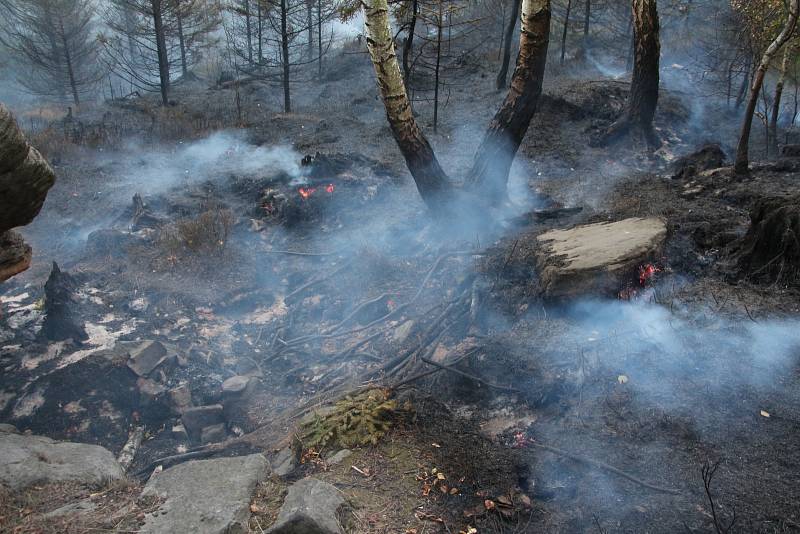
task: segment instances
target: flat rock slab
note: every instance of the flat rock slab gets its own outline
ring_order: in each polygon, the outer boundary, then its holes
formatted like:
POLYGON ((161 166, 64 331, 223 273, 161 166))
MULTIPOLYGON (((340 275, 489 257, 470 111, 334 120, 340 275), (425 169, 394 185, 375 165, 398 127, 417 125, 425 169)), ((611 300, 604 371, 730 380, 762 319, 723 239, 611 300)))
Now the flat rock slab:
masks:
POLYGON ((59 442, 43 436, 22 435, 8 432, 0 432, 0 481, 12 489, 20 489, 36 483, 48 483, 70 481, 97 484, 110 480, 121 479, 124 475, 123 470, 110 451, 101 446, 67 442, 59 442))
POLYGON ((331 484, 312 478, 305 478, 290 486, 275 524, 269 529, 268 534, 342 534, 343 530, 339 522, 339 511, 345 505, 345 501, 340 491, 331 484))
POLYGON ((168 469, 152 477, 143 490, 143 495, 155 495, 165 500, 158 510, 146 516, 142 532, 153 534, 171 534, 179 532, 190 532, 194 534, 228 534, 248 532, 251 498, 257 484, 267 478, 269 471, 268 462, 260 453, 249 456, 190 461, 168 469))
POLYGON ((536 259, 544 296, 551 298, 564 298, 588 295, 612 295, 622 289, 626 277, 630 276, 643 263, 655 259, 664 246, 667 230, 664 221, 658 218, 631 218, 616 222, 588 224, 565 230, 552 230, 544 233, 536 238, 540 244, 536 259))

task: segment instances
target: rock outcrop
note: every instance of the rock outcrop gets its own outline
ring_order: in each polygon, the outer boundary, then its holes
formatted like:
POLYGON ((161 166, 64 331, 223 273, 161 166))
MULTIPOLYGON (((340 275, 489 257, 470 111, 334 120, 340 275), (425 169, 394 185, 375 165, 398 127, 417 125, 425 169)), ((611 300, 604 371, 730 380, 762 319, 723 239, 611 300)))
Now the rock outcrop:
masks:
POLYGON ((39 152, 29 145, 8 109, 0 103, 0 282, 28 268, 31 257, 30 247, 26 246, 19 235, 10 231, 13 228, 29 224, 39 212, 49 191, 55 180, 54 172, 39 152))
POLYGON ((44 436, 22 435, 0 429, 0 482, 14 490, 21 489, 36 483, 50 483, 70 481, 97 484, 122 478, 125 474, 111 452, 100 446, 86 444, 55 441, 44 436))
POLYGON ((340 523, 346 503, 341 493, 337 488, 326 482, 312 478, 305 478, 290 486, 275 524, 268 532, 272 534, 342 534, 344 530, 340 523))

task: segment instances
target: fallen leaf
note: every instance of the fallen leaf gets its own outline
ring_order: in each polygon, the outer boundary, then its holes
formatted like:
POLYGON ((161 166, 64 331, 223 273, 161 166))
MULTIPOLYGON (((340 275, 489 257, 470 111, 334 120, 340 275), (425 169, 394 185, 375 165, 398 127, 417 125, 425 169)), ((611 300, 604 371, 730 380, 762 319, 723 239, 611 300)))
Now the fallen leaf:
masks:
POLYGON ((442 446, 437 443, 432 443, 431 445, 435 448, 442 448, 440 447, 442 446))
POLYGON ((449 492, 451 496, 452 495, 457 495, 459 492, 458 488, 454 488, 456 487, 452 488, 451 488, 449 492))
POLYGON ((764 410, 761 410, 760 413, 760 415, 766 418, 768 418, 770 417, 770 413, 764 410))
POLYGON ((437 479, 440 480, 445 480, 446 477, 445 476, 443 473, 439 472, 438 474, 437 472, 437 479))
POLYGON ((625 384, 628 382, 629 378, 626 375, 622 374, 624 375, 619 375, 617 379, 619 384, 625 384))
POLYGON ((262 511, 256 504, 252 504, 251 503, 250 508, 251 513, 257 514, 262 512, 262 511))

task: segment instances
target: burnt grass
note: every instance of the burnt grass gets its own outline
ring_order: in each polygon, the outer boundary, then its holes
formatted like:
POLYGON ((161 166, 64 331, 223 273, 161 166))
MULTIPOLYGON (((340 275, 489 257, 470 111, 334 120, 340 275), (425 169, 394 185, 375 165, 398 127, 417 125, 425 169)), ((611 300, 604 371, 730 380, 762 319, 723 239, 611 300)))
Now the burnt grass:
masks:
MULTIPOLYGON (((365 58, 351 54, 336 61, 354 76, 299 90, 296 114, 279 113, 272 89, 255 83, 242 89, 248 124, 238 125, 222 102, 234 102, 232 90, 178 87, 176 108, 160 112, 148 96, 83 119, 95 137, 50 153, 60 176, 39 219, 23 231, 36 252, 32 269, 2 286, 2 293, 30 306, 31 323, 13 328, 9 321, 23 313, 3 303, 2 388, 0 419, 37 434, 101 444, 119 453, 132 425, 144 425, 149 434, 130 471, 145 479, 158 460, 191 446, 170 433, 178 417, 169 407, 145 402, 114 344, 154 338, 176 347, 187 359, 158 378, 167 388, 187 383, 196 405, 220 402, 222 381, 240 373, 258 377, 261 385, 239 418, 228 423, 232 443, 215 454, 273 453, 293 442, 299 410, 329 400, 366 382, 389 387, 430 369, 421 359, 451 362, 473 377, 442 371, 403 385, 396 393, 416 409, 375 446, 359 448, 345 463, 306 462, 287 481, 274 478, 254 497, 254 532, 270 523, 287 482, 309 474, 334 482, 354 503, 353 532, 456 532, 472 525, 482 532, 721 532, 757 532, 800 531, 800 373, 795 346, 791 360, 764 372, 730 338, 750 326, 798 316, 800 291, 792 278, 765 279, 739 267, 736 247, 749 228, 750 211, 761 198, 800 192, 800 167, 790 162, 759 162, 748 180, 725 169, 677 174, 670 163, 711 139, 730 156, 738 118, 715 109, 700 127, 693 121, 684 95, 664 90, 656 123, 663 149, 650 155, 634 139, 606 149, 591 148, 588 142, 620 113, 627 89, 625 82, 553 72, 514 169, 517 196, 524 190, 529 208, 497 229, 464 230, 429 221, 389 134, 365 58), (678 321, 675 333, 695 342, 693 351, 677 358, 638 330, 635 315, 616 335, 602 339, 570 304, 543 301, 535 272, 536 235, 552 228, 645 215, 665 218, 669 232, 658 275, 640 296, 678 321), (310 185, 318 190, 306 201, 280 170, 222 171, 215 177, 150 193, 120 179, 157 144, 175 149, 216 129, 239 126, 252 144, 287 144, 310 159, 310 185), (65 344, 54 354, 53 343, 36 335, 36 306, 53 260, 76 277, 75 316, 115 334, 110 346, 65 344), (128 154, 114 139, 148 132, 142 124, 159 124, 158 139, 128 154), (142 193, 149 217, 137 232, 130 232, 133 192, 142 193), (405 337, 371 324, 408 302, 414 303, 390 319, 394 327, 413 321, 405 337), (179 223, 195 223, 213 242, 187 247, 179 223), (220 231, 202 214, 230 212, 234 219, 219 245, 220 231), (709 486, 713 509, 704 485, 703 467, 719 463, 709 486), (665 491, 651 489, 596 464, 604 463, 665 491), (312 337, 347 319, 339 337, 312 337), (87 348, 93 353, 68 366, 62 360, 87 348), (38 390, 42 398, 31 411, 19 410, 21 400, 34 401, 38 390), (447 490, 431 476, 433 467, 446 474, 447 490), (535 211, 569 208, 548 218, 535 211), (320 96, 343 105, 316 104, 320 96), (99 157, 99 149, 126 157, 99 157)), ((467 85, 455 90, 433 143, 453 176, 471 162, 471 144, 501 99, 491 88, 492 70, 476 66, 467 85)), ((610 295, 603 313, 623 315, 634 306, 610 295)), ((419 120, 428 128, 428 106, 418 104, 419 120)), ((619 290, 638 282, 634 272, 619 290)))

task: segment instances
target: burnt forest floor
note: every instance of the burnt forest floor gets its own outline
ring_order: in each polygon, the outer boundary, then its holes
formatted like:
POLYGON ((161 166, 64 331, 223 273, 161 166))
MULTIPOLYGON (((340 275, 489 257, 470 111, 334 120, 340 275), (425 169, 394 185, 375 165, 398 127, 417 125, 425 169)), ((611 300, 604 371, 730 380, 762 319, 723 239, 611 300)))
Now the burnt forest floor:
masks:
MULTIPOLYGON (((750 207, 763 196, 800 192, 800 172, 794 164, 760 163, 747 181, 734 177, 728 167, 674 179, 671 162, 707 141, 719 141, 729 157, 738 119, 709 105, 699 120, 687 94, 663 90, 656 127, 664 145, 654 156, 628 140, 609 148, 591 148, 588 141, 621 112, 627 84, 567 70, 549 75, 544 98, 511 172, 510 196, 517 208, 492 215, 491 222, 468 219, 447 224, 429 219, 392 140, 365 55, 351 52, 335 59, 321 84, 297 89, 295 113, 278 113, 278 90, 256 83, 241 87, 245 118, 235 116, 235 92, 197 84, 176 87, 177 106, 161 111, 150 96, 105 106, 66 128, 83 142, 45 145, 59 177, 38 219, 22 231, 36 252, 32 269, 2 285, 0 329, 0 421, 53 438, 98 443, 118 454, 133 426, 144 425, 148 435, 130 471, 144 480, 160 459, 194 447, 170 431, 179 417, 168 404, 144 397, 119 348, 138 340, 160 340, 182 355, 178 362, 152 379, 170 389, 186 384, 196 406, 220 402, 222 381, 235 375, 257 377, 260 386, 244 408, 228 420, 229 439, 218 454, 263 450, 270 458, 303 434, 302 415, 353 390, 401 385, 394 394, 412 405, 376 444, 357 448, 342 464, 327 465, 333 445, 312 451, 287 480, 274 477, 258 489, 252 508, 254 532, 272 523, 286 483, 309 473, 336 484, 354 504, 353 532, 548 532, 713 532, 736 519, 731 532, 800 532, 800 367, 795 336, 800 290, 791 277, 766 282, 736 269, 732 247, 748 228, 750 207), (552 228, 645 215, 663 217, 669 232, 656 277, 625 301, 613 295, 558 304, 542 300, 535 267, 536 236, 552 228), (89 335, 84 344, 41 337, 43 286, 54 261, 77 280, 72 313, 89 335), (459 366, 469 377, 445 371, 410 381, 428 367, 421 358, 459 366), (713 507, 704 486, 703 467, 719 464, 709 486, 713 507), (297 193, 300 186, 315 189, 306 200, 297 193), (144 205, 130 202, 138 192, 144 205)), ((453 92, 432 142, 452 177, 464 173, 483 129, 504 95, 492 91, 493 71, 477 59, 453 92)), ((430 132, 428 103, 418 104, 420 123, 430 132)), ((45 511, 63 504, 35 501, 45 511)))

